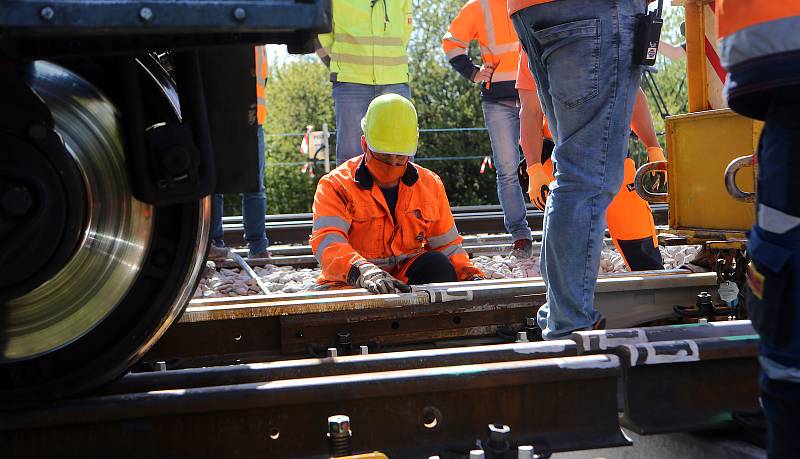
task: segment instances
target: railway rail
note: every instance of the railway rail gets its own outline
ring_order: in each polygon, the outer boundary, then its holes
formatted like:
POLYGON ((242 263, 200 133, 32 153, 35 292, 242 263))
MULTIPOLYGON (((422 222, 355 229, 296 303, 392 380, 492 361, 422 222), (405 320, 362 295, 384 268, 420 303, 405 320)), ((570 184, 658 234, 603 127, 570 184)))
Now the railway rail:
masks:
POLYGON ((115 451, 115 456, 128 457, 329 457, 325 420, 333 414, 346 414, 353 425, 351 445, 355 452, 380 451, 393 458, 462 457, 480 440, 486 445, 486 425, 501 423, 510 427, 505 447, 514 451, 518 445, 532 445, 543 458, 552 452, 631 445, 620 426, 645 434, 730 427, 734 413, 757 408, 757 339, 748 321, 696 324, 573 333, 569 339, 547 342, 502 344, 298 360, 129 374, 97 395, 62 402, 34 410, 0 413, 0 442, 12 457, 76 456, 86 451, 115 451))
MULTIPOLYGON (((503 213, 500 206, 465 206, 453 208, 454 219, 459 230, 462 234, 500 233, 506 232, 503 223, 503 213)), ((312 229, 312 214, 307 213, 300 214, 268 215, 266 221, 267 233, 271 243, 306 243, 312 229)), ((241 216, 223 217, 224 240, 227 246, 233 247, 245 245, 241 216)), ((655 204, 651 206, 656 225, 663 225, 667 223, 667 204, 655 204)), ((527 213, 528 223, 533 230, 542 228, 543 213, 529 206, 527 213)))
MULTIPOLYGON (((344 355, 365 346, 372 350, 449 345, 465 340, 487 343, 513 340, 519 332, 531 327, 536 310, 545 300, 546 289, 541 278, 522 278, 421 285, 408 294, 374 295, 360 289, 230 297, 193 300, 179 321, 173 325, 144 358, 144 362, 164 362, 168 368, 175 368, 290 358, 301 356, 324 356, 330 347, 344 355)), ((604 275, 598 280, 595 304, 607 319, 609 327, 626 327, 674 317, 673 307, 677 304, 692 305, 700 291, 715 292, 717 284, 716 273, 694 273, 684 270, 670 270, 604 275)))

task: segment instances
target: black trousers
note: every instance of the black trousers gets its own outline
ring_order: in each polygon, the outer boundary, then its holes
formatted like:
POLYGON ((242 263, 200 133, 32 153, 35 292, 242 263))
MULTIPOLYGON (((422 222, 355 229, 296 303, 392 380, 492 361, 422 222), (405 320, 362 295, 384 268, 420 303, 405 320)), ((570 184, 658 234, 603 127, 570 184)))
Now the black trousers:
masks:
POLYGON ((425 253, 416 259, 407 270, 408 284, 410 285, 445 282, 453 282, 457 281, 457 276, 455 270, 448 257, 440 252, 434 251, 430 251, 425 253))

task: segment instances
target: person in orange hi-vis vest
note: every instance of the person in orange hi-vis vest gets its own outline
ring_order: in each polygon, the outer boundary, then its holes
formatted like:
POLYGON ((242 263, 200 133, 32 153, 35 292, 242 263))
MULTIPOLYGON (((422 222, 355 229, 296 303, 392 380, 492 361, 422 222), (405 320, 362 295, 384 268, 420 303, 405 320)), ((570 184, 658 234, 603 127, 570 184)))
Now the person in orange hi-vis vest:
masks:
POLYGON ((455 225, 443 184, 435 173, 408 160, 416 153, 418 138, 417 113, 412 103, 400 95, 381 95, 372 101, 362 122, 361 156, 349 160, 320 179, 314 198, 311 248, 321 267, 321 273, 317 280, 320 289, 355 287, 364 288, 374 293, 399 293, 410 292, 409 284, 418 284, 483 279, 484 273, 473 265, 461 244, 462 240, 455 225))
POLYGON ((720 63, 728 72, 724 90, 729 106, 739 114, 765 121, 757 151, 756 222, 749 233, 747 250, 751 260, 747 270, 746 307, 753 325, 760 338, 759 349, 761 402, 768 422, 768 457, 773 458, 798 458, 800 454, 800 363, 800 0, 718 0, 714 6, 718 24, 720 63))
POLYGON ((518 38, 508 17, 505 0, 469 0, 452 21, 442 40, 442 48, 451 66, 466 79, 481 86, 481 98, 485 124, 489 134, 496 171, 497 193, 504 215, 504 224, 513 241, 512 255, 518 258, 530 258, 533 254, 531 232, 528 222, 524 196, 520 189, 516 171, 519 155, 517 145, 519 134, 518 96, 514 84, 516 77, 516 63, 519 50, 518 38), (479 67, 473 63, 467 52, 469 45, 474 39, 480 47, 483 65, 479 67))
MULTIPOLYGON (((251 112, 250 122, 257 125, 257 146, 259 177, 259 191, 242 193, 242 214, 245 238, 248 245, 248 258, 268 258, 270 255, 268 251, 269 242, 265 230, 266 201, 264 184, 265 164, 265 150, 264 131, 263 127, 266 119, 267 111, 265 96, 265 87, 268 76, 268 66, 265 46, 254 46, 254 66, 251 71, 255 81, 256 101, 251 112)), ((229 251, 224 247, 222 222, 223 210, 223 194, 215 194, 213 198, 212 211, 212 244, 209 250, 209 259, 223 259, 227 257, 229 251)))
MULTIPOLYGON (((607 210, 606 220, 612 240, 624 259, 629 269, 634 271, 663 269, 663 261, 658 245, 657 235, 650 206, 634 190, 635 163, 628 157, 625 161, 625 177, 622 185, 607 210)), ((524 52, 519 55, 518 75, 516 85, 520 95, 520 117, 521 121, 520 142, 525 158, 519 169, 520 183, 527 186, 531 201, 539 210, 544 210, 551 182, 555 180, 551 153, 554 146, 549 128, 542 112, 533 77, 528 66, 527 57, 524 52)), ((631 128, 646 147, 649 161, 664 161, 663 151, 658 142, 644 92, 639 88, 634 109, 631 128)))
POLYGON ((539 91, 542 107, 554 136, 555 148, 552 154, 559 173, 545 208, 541 257, 542 275, 547 288, 547 302, 538 310, 537 319, 544 339, 560 339, 574 331, 605 327, 605 319, 594 306, 594 294, 604 236, 606 209, 623 183, 631 116, 641 78, 642 66, 634 62, 636 17, 645 13, 646 2, 642 0, 508 0, 508 11, 523 49, 527 54, 539 91))

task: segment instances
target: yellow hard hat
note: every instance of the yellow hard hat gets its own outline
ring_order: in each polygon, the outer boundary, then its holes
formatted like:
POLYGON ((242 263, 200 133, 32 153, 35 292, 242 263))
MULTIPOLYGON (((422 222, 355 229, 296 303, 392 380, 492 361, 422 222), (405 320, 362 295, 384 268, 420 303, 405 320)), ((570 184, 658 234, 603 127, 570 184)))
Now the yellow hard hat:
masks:
POLYGON ((417 115, 414 105, 407 99, 397 94, 386 94, 373 99, 369 105, 365 116, 360 123, 365 136, 367 145, 372 152, 411 156, 415 155, 418 143, 418 124, 417 115))

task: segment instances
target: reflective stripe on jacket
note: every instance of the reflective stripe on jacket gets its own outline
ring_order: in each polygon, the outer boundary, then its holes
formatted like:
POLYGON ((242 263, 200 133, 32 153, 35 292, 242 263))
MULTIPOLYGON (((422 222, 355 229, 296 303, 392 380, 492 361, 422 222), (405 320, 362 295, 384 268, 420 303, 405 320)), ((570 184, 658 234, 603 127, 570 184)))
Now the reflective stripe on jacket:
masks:
POLYGON ((254 71, 256 82, 256 88, 257 102, 256 111, 257 121, 259 125, 263 125, 266 119, 267 111, 265 96, 265 87, 268 76, 268 64, 265 46, 254 46, 255 56, 255 67, 254 71))
POLYGON ((395 209, 396 225, 388 208, 381 190, 377 187, 362 161, 363 155, 345 162, 320 180, 315 195, 313 207, 313 228, 310 240, 312 250, 323 270, 316 282, 323 284, 346 285, 348 274, 353 265, 365 260, 370 261, 402 281, 407 282, 406 271, 412 262, 425 251, 436 250, 448 256, 456 271, 460 281, 484 274, 473 265, 461 244, 462 240, 455 225, 443 184, 436 174, 411 162, 399 184, 397 205, 395 209))
POLYGON ((470 0, 461 9, 458 15, 454 18, 442 40, 442 47, 450 63, 466 78, 470 80, 478 69, 472 62, 467 53, 470 41, 477 40, 480 47, 483 62, 497 64, 491 79, 491 85, 485 85, 482 89, 482 96, 494 99, 516 98, 516 91, 514 87, 519 49, 518 37, 507 13, 505 0, 470 0))
POLYGON ((715 9, 719 39, 720 63, 729 73, 724 90, 732 109, 748 116, 763 120, 770 98, 763 95, 777 88, 800 85, 800 0, 717 0, 715 9))
POLYGON ((333 17, 332 32, 317 36, 319 48, 315 51, 323 61, 329 64, 332 81, 377 85, 403 83, 408 82, 408 67, 407 48, 412 28, 412 0, 333 0, 333 17))

